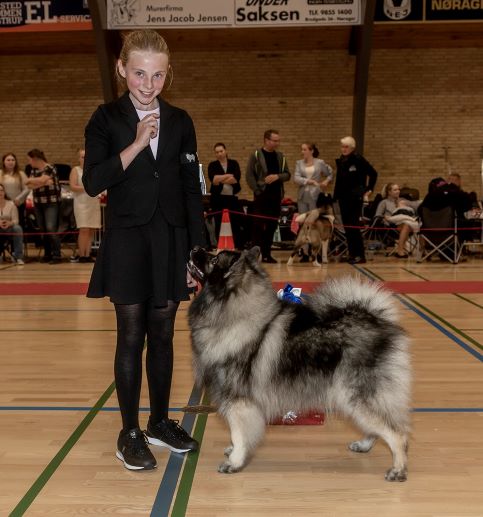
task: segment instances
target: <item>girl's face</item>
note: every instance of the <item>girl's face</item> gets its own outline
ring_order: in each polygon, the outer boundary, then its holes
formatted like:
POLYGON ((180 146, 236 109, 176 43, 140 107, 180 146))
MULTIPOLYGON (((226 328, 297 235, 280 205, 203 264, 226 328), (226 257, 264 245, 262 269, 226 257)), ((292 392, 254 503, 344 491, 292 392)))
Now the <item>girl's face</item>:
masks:
POLYGON ((390 190, 389 192, 389 196, 392 198, 396 199, 399 197, 400 191, 400 187, 397 185, 393 185, 390 190))
POLYGON ((301 153, 304 159, 308 159, 312 157, 313 155, 313 150, 310 149, 308 145, 304 144, 302 144, 301 149, 301 153))
POLYGON ((118 66, 119 72, 126 80, 128 89, 131 94, 131 98, 136 108, 147 111, 158 107, 157 97, 161 92, 165 82, 169 67, 168 55, 161 53, 154 53, 150 51, 132 51, 125 66, 118 59, 118 66))
POLYGON ((4 160, 3 165, 3 169, 6 171, 10 172, 14 170, 16 163, 15 157, 11 155, 7 155, 4 160))
POLYGON ((225 161, 227 157, 226 149, 222 146, 216 146, 214 150, 216 158, 220 161, 225 161))

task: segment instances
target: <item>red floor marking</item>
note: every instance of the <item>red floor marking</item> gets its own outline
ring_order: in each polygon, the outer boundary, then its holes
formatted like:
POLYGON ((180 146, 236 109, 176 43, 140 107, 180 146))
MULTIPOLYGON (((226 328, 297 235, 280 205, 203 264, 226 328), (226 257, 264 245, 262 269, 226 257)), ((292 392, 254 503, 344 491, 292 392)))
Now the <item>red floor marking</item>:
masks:
MULTIPOLYGON (((385 287, 399 293, 416 294, 471 293, 483 293, 483 281, 414 281, 408 282, 394 281, 384 282, 385 287)), ((0 295, 86 295, 88 283, 0 283, 0 295)), ((295 282, 289 282, 293 286, 302 288, 302 293, 310 293, 320 284, 316 282, 295 282)), ((272 282, 274 289, 277 290, 284 287, 288 282, 272 282)))
POLYGON ((86 295, 88 283, 0 283, 0 295, 86 295))

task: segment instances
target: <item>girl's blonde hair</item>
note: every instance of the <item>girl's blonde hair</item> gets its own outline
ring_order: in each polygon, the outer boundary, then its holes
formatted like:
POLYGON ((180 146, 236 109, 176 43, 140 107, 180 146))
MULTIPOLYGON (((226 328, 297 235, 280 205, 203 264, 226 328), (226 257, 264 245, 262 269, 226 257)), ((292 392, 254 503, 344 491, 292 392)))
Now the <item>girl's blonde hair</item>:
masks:
POLYGON ((389 194, 389 193, 393 188, 395 186, 399 186, 399 184, 395 183, 388 183, 384 185, 381 190, 381 194, 383 198, 387 198, 389 194))
MULTIPOLYGON (((170 53, 166 42, 160 34, 154 30, 148 29, 144 30, 138 30, 128 33, 123 39, 123 45, 120 52, 119 59, 125 68, 131 52, 136 51, 149 51, 155 53, 160 53, 165 54, 168 58, 168 64, 170 60, 170 53)), ((123 91, 127 89, 126 79, 120 75, 117 63, 116 64, 115 71, 119 88, 123 91)), ((168 90, 171 85, 173 80, 173 73, 171 65, 168 66, 168 90)))

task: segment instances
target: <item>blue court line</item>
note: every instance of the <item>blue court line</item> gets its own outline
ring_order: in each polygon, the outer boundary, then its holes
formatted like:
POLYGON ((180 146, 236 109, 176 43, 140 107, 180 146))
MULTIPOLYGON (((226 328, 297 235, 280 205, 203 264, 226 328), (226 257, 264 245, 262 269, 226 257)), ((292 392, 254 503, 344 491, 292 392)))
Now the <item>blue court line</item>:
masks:
MULTIPOLYGON (((94 408, 87 406, 10 406, 0 406, 0 411, 90 411, 94 408)), ((443 408, 443 407, 438 408, 423 407, 419 408, 412 408, 410 412, 419 413, 476 413, 483 412, 483 407, 479 408, 464 407, 460 408, 454 407, 443 408)), ((101 407, 98 412, 118 412, 120 411, 119 407, 101 407)), ((186 422, 191 422, 189 425, 193 426, 196 413, 185 413, 186 422), (190 419, 187 418, 189 415, 190 419)), ((184 412, 184 408, 177 407, 168 409, 169 412, 184 412)), ((141 412, 149 412, 151 408, 143 407, 138 410, 141 412)), ((192 402, 191 399, 189 405, 195 405, 199 402, 192 402)), ((183 427, 188 430, 185 426, 185 419, 183 419, 183 427)))
MULTIPOLYGON (((394 296, 404 305, 449 338, 466 351, 472 355, 481 362, 483 362, 483 354, 475 350, 458 337, 450 332, 437 322, 404 298, 401 294, 394 293, 394 296)), ((383 280, 378 278, 361 268, 356 266, 354 266, 358 271, 373 281, 376 280, 383 280)))
MULTIPOLYGON (((187 455, 172 452, 167 465, 153 505, 151 513, 151 517, 161 517, 168 516, 169 512, 176 489, 178 481, 185 459, 187 455)), ((181 424, 187 433, 191 435, 197 415, 193 413, 185 413, 181 424)), ((188 404, 190 406, 199 404, 202 397, 202 391, 194 385, 188 404)))
POLYGON ((419 309, 403 298, 399 294, 394 295, 405 305, 430 324, 452 340, 462 348, 466 351, 472 355, 481 362, 483 362, 483 354, 474 349, 458 337, 446 329, 419 309))

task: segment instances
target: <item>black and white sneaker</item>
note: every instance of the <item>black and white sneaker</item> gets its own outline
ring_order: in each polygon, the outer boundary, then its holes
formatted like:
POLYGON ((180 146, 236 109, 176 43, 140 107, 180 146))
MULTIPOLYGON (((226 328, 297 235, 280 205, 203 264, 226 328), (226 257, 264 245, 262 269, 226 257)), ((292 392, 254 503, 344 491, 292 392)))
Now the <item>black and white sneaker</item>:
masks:
POLYGON ((198 450, 199 443, 194 439, 179 425, 179 421, 166 418, 156 424, 152 424, 151 419, 148 422, 146 433, 145 432, 147 439, 150 444, 169 448, 172 452, 185 452, 198 450))
POLYGON ((149 470, 154 469, 157 465, 156 460, 148 447, 146 438, 143 432, 138 427, 127 431, 121 431, 117 443, 117 448, 116 457, 122 461, 123 461, 125 467, 130 470, 149 470))

